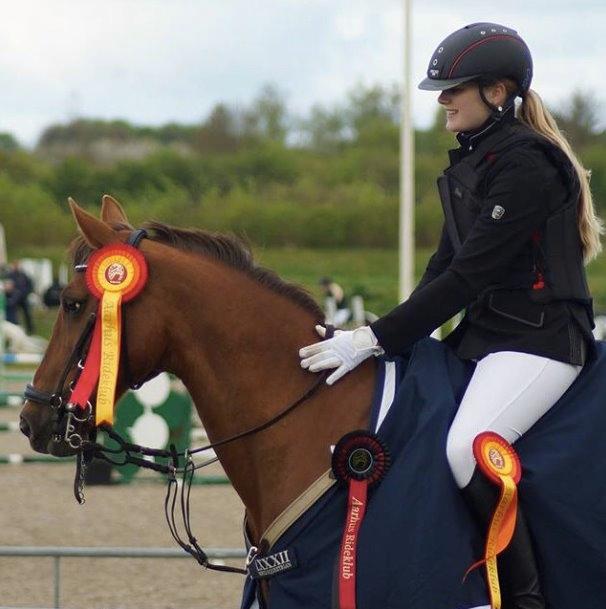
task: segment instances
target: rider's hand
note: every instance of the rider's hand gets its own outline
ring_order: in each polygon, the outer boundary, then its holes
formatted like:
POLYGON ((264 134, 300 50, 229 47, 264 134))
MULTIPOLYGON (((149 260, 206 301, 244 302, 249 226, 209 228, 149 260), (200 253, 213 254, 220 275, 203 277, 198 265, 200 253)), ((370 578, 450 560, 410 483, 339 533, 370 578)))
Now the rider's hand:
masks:
MULTIPOLYGON (((326 383, 331 385, 370 356, 384 353, 370 327, 364 326, 351 331, 335 331, 334 337, 302 348, 299 352, 302 367, 314 372, 332 368, 338 368, 327 378, 326 383)), ((322 326, 317 325, 316 330, 321 337, 325 337, 326 329, 322 326)))

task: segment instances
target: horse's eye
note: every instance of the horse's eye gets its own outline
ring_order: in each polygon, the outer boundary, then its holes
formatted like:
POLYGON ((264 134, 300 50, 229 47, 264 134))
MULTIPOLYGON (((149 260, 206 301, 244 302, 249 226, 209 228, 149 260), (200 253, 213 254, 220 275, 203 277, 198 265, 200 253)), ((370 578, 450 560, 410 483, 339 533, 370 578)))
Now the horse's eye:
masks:
POLYGON ((83 302, 82 301, 67 299, 62 299, 62 306, 65 312, 71 315, 74 315, 80 312, 83 306, 83 302))

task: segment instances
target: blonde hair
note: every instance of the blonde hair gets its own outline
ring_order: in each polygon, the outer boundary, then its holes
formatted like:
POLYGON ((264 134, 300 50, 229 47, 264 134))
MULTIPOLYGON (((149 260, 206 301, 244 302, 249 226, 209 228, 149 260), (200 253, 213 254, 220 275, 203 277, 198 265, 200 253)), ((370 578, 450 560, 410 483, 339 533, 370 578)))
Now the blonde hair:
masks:
MULTIPOLYGON (((584 168, 564 135, 560 130, 555 120, 544 104, 540 96, 531 89, 527 93, 518 109, 517 118, 523 123, 558 147, 568 156, 577 174, 580 185, 580 192, 578 208, 578 225, 585 265, 595 258, 602 250, 600 235, 604 233, 604 226, 602 221, 597 215, 594 208, 593 199, 589 184, 591 172, 584 168)), ((506 88, 510 93, 510 83, 506 82, 506 88)))

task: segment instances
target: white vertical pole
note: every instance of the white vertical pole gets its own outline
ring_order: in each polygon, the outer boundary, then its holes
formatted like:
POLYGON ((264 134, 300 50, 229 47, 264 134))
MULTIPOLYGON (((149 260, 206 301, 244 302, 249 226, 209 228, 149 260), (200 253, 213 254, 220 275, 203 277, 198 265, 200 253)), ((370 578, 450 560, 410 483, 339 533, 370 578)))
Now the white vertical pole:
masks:
POLYGON ((0 223, 0 267, 6 265, 8 261, 7 254, 5 234, 4 227, 0 223))
POLYGON ((403 0, 403 32, 404 36, 403 45, 403 78, 400 135, 400 184, 399 261, 399 301, 405 300, 412 292, 414 279, 414 141, 414 129, 412 121, 411 95, 412 49, 412 0, 403 0))

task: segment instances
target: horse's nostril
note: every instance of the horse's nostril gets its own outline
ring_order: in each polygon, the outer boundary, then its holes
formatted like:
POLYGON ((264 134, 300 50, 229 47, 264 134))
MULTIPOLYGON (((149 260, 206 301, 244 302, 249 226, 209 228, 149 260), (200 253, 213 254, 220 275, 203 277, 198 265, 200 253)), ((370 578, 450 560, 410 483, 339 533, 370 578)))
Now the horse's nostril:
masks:
POLYGON ((19 427, 21 431, 25 436, 29 437, 31 433, 30 426, 23 416, 21 416, 20 419, 19 427))

